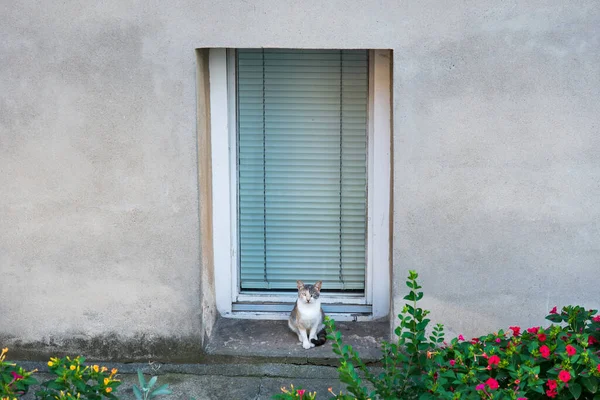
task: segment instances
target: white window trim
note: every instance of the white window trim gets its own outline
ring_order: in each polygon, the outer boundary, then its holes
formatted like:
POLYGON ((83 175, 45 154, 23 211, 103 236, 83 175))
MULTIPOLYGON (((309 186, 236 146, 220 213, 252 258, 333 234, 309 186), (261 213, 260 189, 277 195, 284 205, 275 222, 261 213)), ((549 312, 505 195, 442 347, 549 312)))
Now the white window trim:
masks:
MULTIPOLYGON (((227 317, 276 319, 287 319, 287 313, 266 313, 232 312, 232 302, 241 301, 294 302, 297 296, 289 293, 272 293, 256 295, 239 294, 237 233, 236 130, 235 95, 235 74, 234 51, 225 49, 211 49, 209 55, 210 117, 212 172, 212 189, 213 243, 216 301, 217 308, 221 315, 227 317)), ((334 294, 323 296, 323 303, 360 304, 372 304, 372 315, 363 319, 373 319, 388 316, 390 307, 390 199, 391 181, 390 177, 391 127, 391 73, 390 52, 386 50, 370 50, 368 149, 368 174, 367 269, 364 296, 334 294)), ((336 319, 343 320, 344 315, 336 315, 336 319)))

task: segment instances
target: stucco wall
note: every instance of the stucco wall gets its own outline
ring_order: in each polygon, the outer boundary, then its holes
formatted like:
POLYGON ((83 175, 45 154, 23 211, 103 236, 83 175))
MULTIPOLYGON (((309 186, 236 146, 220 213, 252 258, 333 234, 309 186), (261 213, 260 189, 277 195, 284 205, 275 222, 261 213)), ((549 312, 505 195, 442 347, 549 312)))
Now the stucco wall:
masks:
MULTIPOLYGON (((545 311, 555 304, 578 303, 599 307, 600 218, 600 5, 596 0, 539 2, 345 1, 213 1, 131 2, 118 0, 105 2, 4 2, 0 7, 0 220, 0 338, 24 349, 56 348, 77 349, 99 342, 118 356, 136 358, 197 349, 202 340, 202 313, 200 264, 210 258, 200 254, 201 232, 198 181, 198 133, 204 125, 197 107, 197 47, 306 47, 389 48, 394 50, 393 239, 394 296, 404 295, 403 279, 408 269, 419 270, 433 315, 456 333, 475 334, 513 324, 541 324, 545 311)), ((400 311, 396 301, 391 315, 400 311)))

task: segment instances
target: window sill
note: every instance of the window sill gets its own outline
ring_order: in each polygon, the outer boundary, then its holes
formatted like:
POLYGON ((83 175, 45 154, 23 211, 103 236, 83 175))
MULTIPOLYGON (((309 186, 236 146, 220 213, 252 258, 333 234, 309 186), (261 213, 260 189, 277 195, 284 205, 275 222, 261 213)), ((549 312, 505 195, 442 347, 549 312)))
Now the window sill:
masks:
MULTIPOLYGON (((259 362, 281 362, 301 364, 335 365, 337 357, 332 351, 331 340, 326 341, 325 345, 306 350, 302 348, 295 334, 290 331, 287 325, 287 321, 259 320, 220 318, 216 325, 205 349, 205 353, 209 357, 223 358, 223 361, 233 358, 238 362, 243 362, 243 358, 259 362)), ((336 322, 337 329, 342 333, 345 344, 350 344, 357 351, 365 362, 377 362, 381 357, 380 347, 382 340, 389 340, 389 322, 384 320, 364 322, 336 322)))

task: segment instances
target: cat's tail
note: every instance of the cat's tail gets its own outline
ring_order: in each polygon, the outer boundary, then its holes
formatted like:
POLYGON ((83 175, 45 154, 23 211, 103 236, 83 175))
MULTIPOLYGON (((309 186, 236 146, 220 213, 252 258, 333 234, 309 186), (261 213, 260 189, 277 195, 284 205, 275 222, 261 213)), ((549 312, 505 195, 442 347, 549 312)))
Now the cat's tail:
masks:
POLYGON ((316 346, 320 346, 326 343, 326 329, 324 328, 317 333, 317 339, 311 339, 311 342, 316 346))

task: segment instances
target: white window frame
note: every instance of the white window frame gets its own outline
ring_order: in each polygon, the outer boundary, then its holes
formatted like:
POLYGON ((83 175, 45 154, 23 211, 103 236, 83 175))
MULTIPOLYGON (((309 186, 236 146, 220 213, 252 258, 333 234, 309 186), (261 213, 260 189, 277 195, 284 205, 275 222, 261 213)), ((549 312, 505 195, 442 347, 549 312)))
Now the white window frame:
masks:
MULTIPOLYGON (((276 292, 245 294, 239 292, 239 267, 237 221, 237 167, 235 49, 210 49, 209 56, 210 116, 212 172, 212 187, 213 247, 216 301, 217 308, 222 316, 240 318, 284 319, 289 312, 247 312, 233 311, 233 304, 237 302, 293 302, 297 298, 294 293, 276 292)), ((387 50, 369 50, 369 86, 367 180, 367 255, 365 289, 364 295, 339 294, 328 294, 321 297, 324 304, 371 305, 371 315, 359 319, 374 319, 388 316, 390 307, 390 244, 391 136, 391 52, 387 50)), ((348 313, 335 314, 337 320, 356 319, 348 313)))

